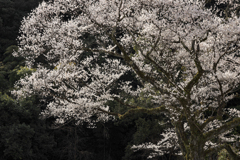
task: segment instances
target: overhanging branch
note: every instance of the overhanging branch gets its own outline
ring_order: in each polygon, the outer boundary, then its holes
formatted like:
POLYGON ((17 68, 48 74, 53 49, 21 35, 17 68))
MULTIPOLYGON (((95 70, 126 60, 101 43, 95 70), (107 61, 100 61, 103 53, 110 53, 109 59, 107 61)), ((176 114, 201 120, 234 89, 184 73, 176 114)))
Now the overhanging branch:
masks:
POLYGON ((212 139, 216 136, 221 134, 228 130, 233 128, 239 125, 240 121, 240 118, 236 118, 231 121, 226 123, 222 126, 216 129, 210 131, 204 134, 204 136, 206 140, 207 141, 212 139))
POLYGON ((134 114, 141 113, 145 113, 154 115, 158 115, 162 113, 166 113, 169 114, 169 111, 163 106, 159 106, 161 107, 151 108, 152 109, 144 108, 140 107, 128 110, 127 112, 121 115, 119 115, 119 118, 122 119, 126 118, 133 115, 134 114))

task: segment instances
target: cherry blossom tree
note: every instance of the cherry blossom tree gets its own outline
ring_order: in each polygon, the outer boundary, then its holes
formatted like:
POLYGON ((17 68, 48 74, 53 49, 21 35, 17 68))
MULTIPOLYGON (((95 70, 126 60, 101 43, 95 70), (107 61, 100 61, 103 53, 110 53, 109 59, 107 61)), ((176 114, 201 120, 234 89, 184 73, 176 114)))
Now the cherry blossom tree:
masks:
MULTIPOLYGON (((48 104, 47 110, 41 114, 45 116, 52 115, 58 117, 58 123, 63 123, 71 117, 87 121, 93 114, 98 114, 99 119, 107 120, 109 115, 124 118, 136 112, 146 112, 159 115, 163 114, 169 118, 174 128, 166 131, 163 136, 167 136, 166 141, 159 141, 158 152, 164 152, 160 145, 168 147, 164 142, 169 141, 177 142, 182 154, 186 160, 204 160, 206 156, 225 148, 234 159, 239 159, 239 155, 233 151, 228 142, 236 140, 237 136, 226 137, 233 128, 240 124, 240 111, 232 108, 226 108, 226 103, 235 96, 234 91, 239 86, 240 76, 239 42, 240 36, 240 19, 233 14, 229 18, 221 19, 210 9, 206 9, 201 1, 195 0, 83 0, 54 0, 47 3, 43 2, 24 19, 20 28, 19 51, 14 53, 14 56, 25 56, 27 67, 37 69, 31 75, 27 75, 16 84, 17 90, 12 92, 20 98, 32 95, 39 95, 44 101, 48 96, 53 98, 48 104), (143 86, 136 90, 132 89, 129 82, 119 83, 119 89, 132 96, 138 96, 143 93, 146 97, 150 97, 153 104, 150 109, 139 106, 134 106, 118 94, 111 93, 113 84, 118 83, 120 77, 128 71, 134 71, 143 86), (129 107, 129 111, 123 114, 111 112, 105 104, 109 100, 116 100, 129 107), (93 35, 94 45, 88 45, 84 40, 84 35, 93 35), (105 60, 101 65, 93 63, 102 53, 105 60), (87 52, 92 52, 91 56, 84 56, 87 52), (109 58, 110 55, 118 58, 116 59, 109 58)), ((220 0, 218 4, 226 2, 220 0)))

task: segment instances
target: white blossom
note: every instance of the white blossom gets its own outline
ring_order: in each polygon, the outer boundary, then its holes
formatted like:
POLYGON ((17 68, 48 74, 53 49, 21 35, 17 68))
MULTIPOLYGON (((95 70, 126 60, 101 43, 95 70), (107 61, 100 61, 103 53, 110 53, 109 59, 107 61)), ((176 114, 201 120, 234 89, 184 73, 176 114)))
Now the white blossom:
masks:
MULTIPOLYGON (((26 67, 37 69, 31 75, 27 75, 16 83, 16 90, 12 92, 19 97, 25 97, 31 95, 39 95, 43 100, 49 97, 54 99, 48 103, 47 109, 42 114, 46 116, 54 116, 58 117, 57 123, 63 123, 71 117, 81 121, 88 121, 91 116, 97 114, 104 120, 108 119, 109 108, 105 105, 107 101, 116 98, 125 99, 118 94, 111 93, 112 86, 117 83, 120 77, 129 71, 135 72, 143 87, 139 87, 135 90, 131 88, 130 82, 123 82, 119 85, 118 89, 136 97, 143 93, 152 98, 153 108, 160 106, 164 109, 164 113, 171 121, 174 128, 164 133, 165 138, 156 145, 149 143, 141 147, 148 148, 148 144, 162 155, 163 149, 174 146, 166 142, 173 139, 183 151, 193 144, 200 147, 199 151, 204 152, 218 144, 214 144, 212 140, 217 136, 223 139, 223 134, 236 126, 239 119, 238 109, 225 109, 227 102, 234 97, 233 93, 239 84, 240 78, 239 38, 240 33, 239 18, 233 15, 226 19, 220 18, 210 9, 206 9, 201 1, 173 0, 87 0, 55 0, 48 2, 43 2, 22 21, 19 40, 19 51, 12 54, 16 56, 23 56, 26 60, 26 67), (101 64, 93 63, 103 53, 121 58, 124 62, 104 56, 105 62, 101 64), (94 47, 90 47, 84 40, 86 34, 94 36, 94 47), (190 135, 191 142, 185 141, 177 130, 183 130, 184 134, 190 135), (204 137, 204 142, 197 141, 196 136, 204 137), (83 58, 86 51, 93 55, 83 58), (38 59, 43 59, 47 64, 39 63, 38 59), (65 20, 64 15, 72 14, 65 20), (228 117, 225 119, 219 119, 224 115, 228 117), (233 117, 238 120, 233 121, 233 117), (194 134, 194 130, 199 131, 194 134), (207 110, 208 115, 204 114, 207 110)), ((197 152, 191 152, 192 156, 201 158, 204 153, 194 154, 197 152)), ((218 1, 219 5, 227 1, 218 1)))

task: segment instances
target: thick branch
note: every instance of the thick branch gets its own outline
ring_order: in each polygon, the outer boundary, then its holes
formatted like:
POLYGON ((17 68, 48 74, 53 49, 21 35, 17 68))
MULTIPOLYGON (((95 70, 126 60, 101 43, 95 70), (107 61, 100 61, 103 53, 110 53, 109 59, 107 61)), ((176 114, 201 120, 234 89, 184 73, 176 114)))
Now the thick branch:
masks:
POLYGON ((194 59, 195 64, 198 70, 198 72, 187 85, 184 89, 187 93, 188 94, 190 94, 190 92, 193 86, 197 83, 198 83, 199 78, 200 79, 204 72, 202 68, 201 64, 198 58, 198 53, 200 49, 199 48, 199 43, 198 45, 197 52, 195 52, 194 45, 195 45, 195 41, 193 39, 192 43, 192 47, 191 50, 187 47, 183 41, 180 41, 183 47, 191 54, 195 53, 194 54, 197 56, 194 59))
POLYGON ((197 83, 198 83, 198 81, 201 77, 203 74, 203 70, 202 70, 198 71, 198 72, 191 80, 184 89, 189 95, 190 93, 190 92, 193 86, 197 83))
POLYGON ((222 126, 216 129, 210 131, 204 134, 204 136, 206 140, 207 141, 212 139, 216 136, 223 133, 228 130, 233 128, 239 125, 240 121, 240 118, 236 118, 231 121, 226 123, 222 126))
POLYGON ((121 115, 119 114, 114 112, 110 112, 100 108, 97 108, 97 110, 98 110, 109 115, 112 115, 118 117, 121 115))
POLYGON ((134 114, 141 113, 145 113, 154 115, 158 115, 162 113, 166 113, 169 114, 169 111, 163 106, 159 106, 161 107, 151 108, 151 109, 139 107, 137 108, 128 110, 127 112, 122 115, 119 115, 119 118, 122 119, 126 118, 133 115, 134 114))

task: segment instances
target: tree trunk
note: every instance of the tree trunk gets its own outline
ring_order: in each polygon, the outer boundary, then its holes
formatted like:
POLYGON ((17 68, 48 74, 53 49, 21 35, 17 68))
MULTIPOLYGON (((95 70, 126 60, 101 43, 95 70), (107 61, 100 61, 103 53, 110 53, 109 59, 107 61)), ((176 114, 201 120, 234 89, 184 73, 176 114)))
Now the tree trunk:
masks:
POLYGON ((184 159, 185 160, 205 160, 205 156, 203 147, 203 143, 199 140, 196 137, 194 140, 190 140, 190 145, 184 145, 186 146, 185 149, 187 152, 185 152, 184 159))
POLYGON ((202 134, 198 132, 191 132, 191 135, 188 137, 187 137, 183 127, 183 124, 179 123, 175 125, 175 128, 178 139, 179 145, 181 149, 182 153, 184 157, 184 160, 205 160, 205 156, 203 147, 204 147, 205 142, 202 134))
POLYGON ((184 155, 184 160, 205 160, 205 154, 204 156, 203 152, 199 152, 198 150, 190 149, 190 154, 184 155))
POLYGON ((192 151, 191 155, 191 159, 188 160, 205 160, 205 158, 204 154, 200 153, 197 152, 199 151, 192 151))

